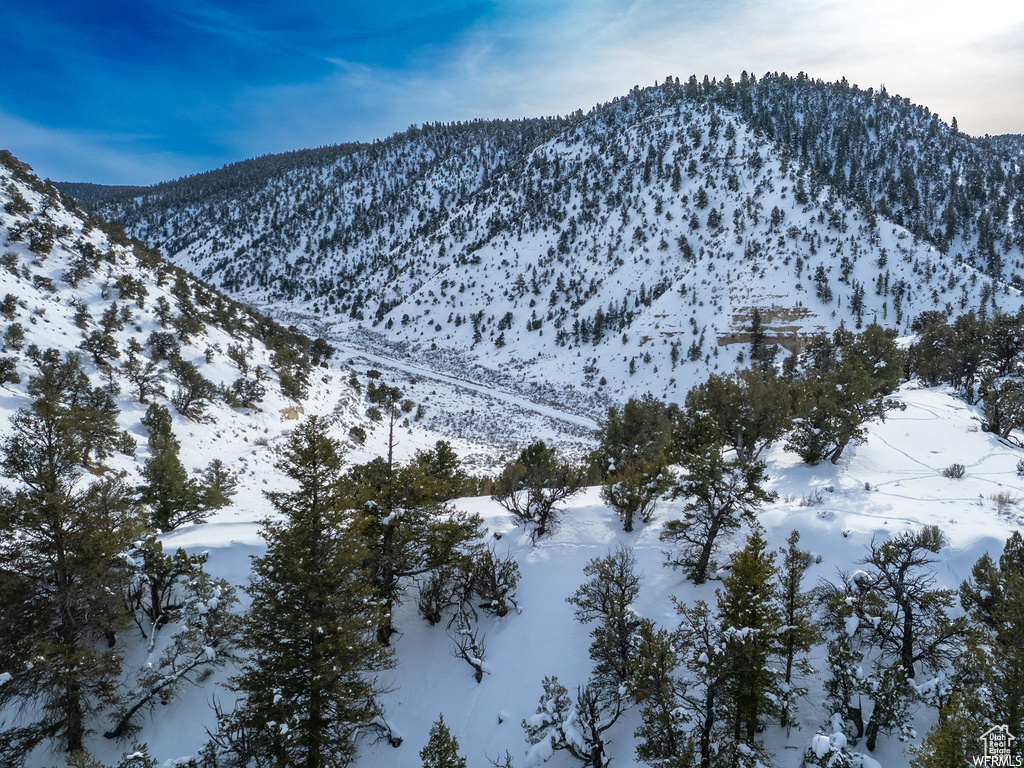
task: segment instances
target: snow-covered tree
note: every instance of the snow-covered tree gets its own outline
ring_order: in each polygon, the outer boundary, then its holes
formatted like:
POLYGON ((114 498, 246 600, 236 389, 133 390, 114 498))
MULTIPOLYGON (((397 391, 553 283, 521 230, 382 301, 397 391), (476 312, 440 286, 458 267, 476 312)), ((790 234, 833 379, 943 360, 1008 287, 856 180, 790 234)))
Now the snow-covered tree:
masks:
POLYGON ((584 574, 590 578, 566 599, 573 606, 576 619, 585 624, 597 622, 591 631, 590 655, 595 664, 593 685, 617 697, 620 689, 632 680, 632 639, 640 624, 640 619, 632 606, 639 595, 641 578, 636 572, 636 560, 630 547, 621 546, 608 555, 590 560, 584 568, 584 574))
POLYGON ((531 525, 530 535, 534 542, 550 531, 557 524, 560 514, 557 505, 584 489, 582 472, 572 464, 559 458, 554 448, 549 448, 542 440, 522 450, 518 459, 507 464, 495 482, 492 498, 508 511, 517 525, 531 525))
POLYGON ((781 654, 784 671, 780 694, 780 718, 783 726, 789 726, 793 721, 797 700, 806 694, 808 688, 799 681, 815 672, 806 656, 809 650, 822 639, 813 615, 813 594, 802 590, 803 576, 810 562, 809 554, 799 548, 800 532, 793 530, 787 540, 787 547, 783 554, 783 563, 779 573, 780 581, 778 596, 783 626, 780 637, 781 643, 781 654))
POLYGON ((864 610, 871 618, 869 629, 872 640, 886 657, 897 658, 910 679, 916 676, 915 665, 924 664, 936 670, 951 660, 967 628, 963 617, 951 618, 946 611, 953 603, 954 591, 936 588, 936 577, 931 566, 935 561, 934 555, 945 545, 945 538, 936 526, 926 526, 918 531, 900 533, 882 543, 872 542, 869 555, 862 561, 870 570, 858 572, 854 578, 864 610))
POLYGON ((916 735, 912 726, 912 707, 917 699, 917 694, 906 671, 898 661, 890 664, 879 662, 866 684, 873 701, 872 712, 865 729, 866 745, 869 751, 874 751, 879 733, 894 734, 902 741, 906 741, 916 735))
POLYGON ((0 489, 0 530, 8 532, 0 543, 0 612, 5 624, 0 636, 0 707, 17 702, 27 715, 23 723, 0 733, 0 764, 17 765, 25 753, 43 741, 51 738, 60 749, 72 754, 83 749, 91 717, 116 703, 122 659, 115 645, 116 633, 131 623, 122 596, 130 574, 122 555, 142 530, 142 520, 127 488, 119 480, 108 478, 86 484, 80 479, 83 445, 57 390, 42 391, 31 407, 16 412, 0 453, 0 470, 17 485, 0 489))
POLYGON ((237 601, 234 588, 223 579, 214 579, 202 569, 204 558, 187 561, 184 551, 179 549, 175 558, 166 557, 162 565, 172 570, 160 575, 163 585, 171 577, 171 585, 150 598, 158 602, 167 601, 153 626, 150 647, 152 651, 158 628, 170 618, 177 622, 176 630, 155 663, 148 663, 139 672, 137 684, 120 710, 117 720, 105 736, 109 738, 121 738, 134 727, 132 721, 143 708, 154 708, 157 702, 166 703, 176 697, 184 686, 198 684, 214 669, 236 660, 234 647, 238 641, 239 618, 233 609, 237 601), (181 584, 175 584, 175 576, 188 578, 181 584))
POLYGON ((682 704, 688 685, 677 674, 681 661, 672 632, 656 628, 650 619, 642 619, 633 638, 633 677, 630 688, 632 697, 640 706, 641 724, 634 734, 638 740, 637 759, 657 768, 687 768, 695 763, 693 744, 688 727, 690 718, 682 704))
POLYGON ((601 490, 601 498, 613 508, 623 522, 623 531, 632 532, 635 517, 646 523, 650 522, 656 501, 661 498, 670 485, 670 474, 663 462, 642 461, 631 463, 622 469, 609 473, 601 490))
POLYGON ((733 556, 730 572, 718 592, 718 616, 723 625, 724 645, 723 672, 723 716, 731 733, 731 748, 742 754, 745 749, 755 753, 760 747, 756 740, 759 722, 763 715, 778 714, 783 685, 776 667, 776 660, 786 652, 780 645, 784 618, 777 596, 777 574, 774 559, 760 530, 755 529, 748 538, 745 547, 733 556))
POLYGON ((557 751, 563 750, 590 768, 604 768, 608 765, 605 732, 613 726, 622 712, 622 702, 618 697, 609 695, 589 686, 578 686, 575 702, 556 677, 544 677, 543 691, 536 714, 523 721, 522 725, 531 746, 527 756, 527 768, 546 762, 557 751))

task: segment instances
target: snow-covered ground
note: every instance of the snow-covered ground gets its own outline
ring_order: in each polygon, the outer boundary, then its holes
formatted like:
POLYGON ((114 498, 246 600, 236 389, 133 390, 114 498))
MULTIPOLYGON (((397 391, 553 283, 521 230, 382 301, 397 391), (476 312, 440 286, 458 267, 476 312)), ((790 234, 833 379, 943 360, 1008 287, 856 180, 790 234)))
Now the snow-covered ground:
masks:
MULTIPOLYGON (((652 522, 628 535, 593 487, 571 501, 556 532, 533 547, 522 529, 513 528, 505 511, 488 498, 460 499, 456 506, 482 515, 498 553, 511 552, 523 572, 517 598, 519 609, 503 618, 482 618, 489 672, 478 685, 469 666, 453 656, 443 625, 432 627, 418 617, 413 598, 396 614, 398 666, 386 676, 393 690, 382 698, 390 725, 405 739, 401 746, 361 744, 359 768, 416 767, 431 724, 442 714, 472 766, 509 751, 522 766, 527 746, 520 723, 535 712, 544 675, 555 675, 570 690, 590 676, 589 628, 578 624, 565 600, 582 582, 587 561, 625 543, 633 548, 644 582, 635 609, 665 627, 675 627, 676 615, 670 598, 714 601, 715 581, 697 588, 666 566, 658 534, 666 520, 678 515, 681 502, 661 502, 652 522)), ((908 408, 892 412, 884 424, 872 424, 867 442, 848 450, 838 465, 806 466, 779 444, 768 453, 770 486, 780 497, 758 514, 771 546, 780 548, 793 528, 801 532, 801 546, 821 558, 806 572, 805 587, 856 568, 871 541, 927 524, 939 525, 950 543, 939 555, 935 573, 941 586, 957 587, 982 553, 999 554, 1006 536, 1021 525, 1024 507, 998 504, 990 497, 1000 492, 1024 500, 1024 481, 1015 472, 1022 451, 979 429, 978 412, 942 389, 922 389, 910 383, 897 394, 908 408), (966 476, 959 480, 944 478, 941 471, 955 461, 966 466, 966 476)), ((183 528, 162 537, 166 546, 209 552, 209 571, 244 584, 250 556, 262 552, 257 519, 270 511, 260 492, 278 487, 279 475, 252 459, 254 471, 233 504, 202 525, 183 528)), ((202 744, 213 721, 209 703, 213 696, 230 703, 231 694, 219 686, 226 673, 222 673, 147 718, 138 737, 163 764, 191 754, 202 744)), ((770 727, 766 739, 779 768, 795 768, 828 714, 822 707, 822 691, 815 687, 799 709, 799 725, 788 736, 770 727)), ((640 719, 633 709, 613 727, 611 753, 617 766, 636 765, 633 733, 640 719)), ((885 768, 905 768, 909 763, 902 743, 883 737, 871 757, 885 768)), ((113 760, 124 748, 96 738, 93 744, 100 759, 113 760)), ((919 709, 917 732, 923 736, 932 722, 933 712, 919 709)), ((548 765, 559 767, 575 764, 560 752, 548 765)))

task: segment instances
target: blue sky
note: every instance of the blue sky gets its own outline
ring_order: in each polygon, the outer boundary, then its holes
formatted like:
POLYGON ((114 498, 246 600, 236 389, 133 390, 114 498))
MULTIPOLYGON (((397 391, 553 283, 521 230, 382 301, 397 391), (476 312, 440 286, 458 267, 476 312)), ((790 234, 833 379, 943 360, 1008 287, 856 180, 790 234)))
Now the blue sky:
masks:
POLYGON ((0 44, 4 53, 0 79, 0 142, 47 178, 142 185, 214 168, 246 157, 332 143, 382 138, 414 123, 563 114, 625 94, 630 88, 677 76, 802 71, 829 80, 844 76, 863 87, 880 85, 929 107, 971 134, 1024 133, 1024 4, 985 0, 965 4, 951 0, 676 0, 512 0, 321 2, 309 0, 0 0, 0 44))

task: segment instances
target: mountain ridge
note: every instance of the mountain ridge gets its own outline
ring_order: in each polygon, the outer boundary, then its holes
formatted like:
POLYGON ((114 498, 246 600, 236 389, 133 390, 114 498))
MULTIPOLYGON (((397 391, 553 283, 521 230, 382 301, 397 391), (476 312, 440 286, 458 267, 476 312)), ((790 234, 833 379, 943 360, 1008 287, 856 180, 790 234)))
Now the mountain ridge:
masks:
POLYGON ((708 369, 729 369, 740 359, 756 308, 769 341, 795 350, 813 333, 875 321, 909 332, 909 322, 922 311, 1016 311, 1020 298, 1024 208, 1019 212, 1024 176, 1008 149, 965 137, 925 108, 884 92, 810 79, 802 75, 681 82, 673 79, 566 118, 417 127, 320 165, 274 173, 235 199, 173 183, 137 197, 114 199, 102 210, 170 258, 243 300, 355 344, 369 335, 393 352, 452 369, 581 389, 599 401, 655 389, 679 396, 708 369))

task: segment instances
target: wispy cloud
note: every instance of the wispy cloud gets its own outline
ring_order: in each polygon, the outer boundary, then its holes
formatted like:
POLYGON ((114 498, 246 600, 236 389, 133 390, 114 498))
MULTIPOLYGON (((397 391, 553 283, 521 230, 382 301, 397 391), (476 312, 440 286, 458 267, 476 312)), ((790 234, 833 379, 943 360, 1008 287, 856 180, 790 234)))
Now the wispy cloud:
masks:
POLYGON ((10 9, 10 71, 0 84, 0 143, 19 144, 28 161, 51 169, 49 175, 130 182, 155 181, 257 154, 335 142, 374 139, 419 122, 563 114, 606 101, 671 74, 679 77, 802 70, 827 80, 845 76, 863 87, 882 85, 959 122, 962 129, 977 133, 1024 132, 1024 8, 989 0, 975 0, 969 14, 954 0, 758 0, 685 0, 520 0, 513 2, 454 0, 337 5, 308 0, 256 5, 233 0, 193 0, 176 4, 115 0, 123 12, 105 26, 69 0, 53 0, 63 11, 43 12, 26 3, 10 9))

